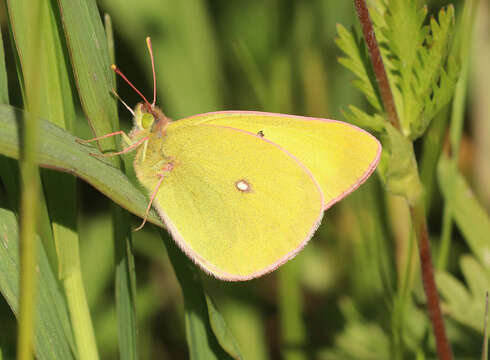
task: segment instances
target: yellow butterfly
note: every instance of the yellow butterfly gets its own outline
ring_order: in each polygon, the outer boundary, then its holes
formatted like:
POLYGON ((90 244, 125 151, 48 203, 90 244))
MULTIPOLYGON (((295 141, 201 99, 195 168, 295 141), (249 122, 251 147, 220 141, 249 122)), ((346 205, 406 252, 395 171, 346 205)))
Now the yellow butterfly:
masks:
POLYGON ((305 246, 320 224, 325 210, 360 186, 376 168, 381 154, 381 145, 377 139, 362 129, 340 121, 251 111, 225 111, 201 114, 172 122, 155 105, 155 72, 151 42, 148 36, 147 42, 152 64, 154 83, 154 95, 152 104, 135 88, 116 66, 111 67, 145 100, 133 110, 123 102, 134 116, 134 127, 128 136, 121 131, 86 141, 92 141, 119 134, 123 136, 126 146, 124 150, 110 155, 117 155, 138 148, 134 163, 134 169, 139 180, 149 192, 151 198, 147 211, 154 206, 180 248, 205 271, 220 279, 233 281, 253 279, 272 271, 293 257, 305 246))

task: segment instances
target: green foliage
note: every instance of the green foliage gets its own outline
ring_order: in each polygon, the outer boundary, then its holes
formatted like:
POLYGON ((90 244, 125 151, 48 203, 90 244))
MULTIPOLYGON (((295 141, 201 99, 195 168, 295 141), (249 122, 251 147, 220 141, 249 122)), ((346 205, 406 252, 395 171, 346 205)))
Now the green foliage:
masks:
POLYGON ((490 234, 490 218, 487 212, 479 202, 466 180, 444 155, 439 162, 438 173, 438 179, 442 193, 449 207, 451 207, 455 221, 463 234, 466 242, 476 258, 486 267, 490 267, 490 244, 488 240, 488 234, 490 234))
MULTIPOLYGON (((465 3, 464 17, 456 35, 454 7, 450 5, 438 12, 437 17, 427 18, 428 8, 419 6, 419 1, 389 0, 371 1, 370 13, 397 113, 399 130, 390 124, 379 125, 388 117, 384 110, 371 64, 364 42, 360 40, 355 30, 349 32, 341 25, 337 26, 337 44, 345 55, 338 61, 356 76, 354 84, 363 94, 371 107, 371 115, 353 105, 343 114, 350 122, 380 133, 384 149, 378 169, 387 191, 405 198, 413 212, 423 208, 425 185, 431 185, 430 194, 432 198, 435 170, 441 149, 447 122, 442 117, 433 128, 429 137, 424 139, 423 185, 419 177, 416 153, 412 142, 424 135, 431 122, 449 102, 454 95, 457 82, 460 90, 466 87, 466 77, 460 78, 460 63, 467 65, 470 45, 453 44, 455 36, 464 44, 471 42, 472 18, 474 22, 475 2, 465 3)), ((485 286, 489 286, 489 270, 477 264, 476 257, 487 268, 489 251, 486 237, 490 230, 488 216, 479 204, 468 185, 457 170, 456 159, 441 159, 437 176, 446 204, 474 255, 463 259, 462 267, 469 291, 448 272, 438 274, 439 288, 446 301, 444 309, 448 310, 448 316, 459 322, 477 329, 481 329, 485 286)), ((419 325, 423 326, 415 331, 413 325, 414 311, 412 289, 408 289, 409 293, 402 292, 390 300, 393 304, 391 336, 386 335, 383 329, 368 329, 365 321, 353 320, 343 334, 347 340, 337 344, 337 350, 347 358, 402 358, 409 352, 413 356, 423 356, 424 334, 428 327, 427 319, 419 314, 419 325), (375 332, 381 332, 378 338, 389 337, 393 346, 385 356, 382 351, 375 355, 369 353, 371 342, 363 342, 375 332), (359 346, 346 346, 345 342, 359 346)), ((454 110, 451 137, 458 140, 451 143, 455 152, 459 150, 463 119, 463 105, 454 110)), ((439 260, 446 261, 451 235, 443 230, 443 241, 439 260)), ((465 91, 458 91, 456 104, 464 104, 465 91)), ((415 228, 419 226, 420 217, 412 217, 415 228)), ((444 230, 448 228, 446 219, 446 210, 444 230)))
POLYGON ((479 332, 483 333, 484 314, 485 304, 485 295, 490 287, 490 267, 482 265, 475 257, 467 255, 460 258, 460 262, 461 270, 464 277, 464 283, 453 276, 446 272, 438 273, 437 279, 439 289, 445 300, 444 306, 448 315, 458 322, 479 332))
MULTIPOLYGON (((36 306, 36 325, 35 336, 36 356, 40 359, 75 359, 76 349, 68 315, 68 310, 65 299, 58 286, 55 275, 51 268, 39 238, 35 239, 39 247, 37 263, 38 267, 38 300, 36 306)), ((19 252, 19 236, 18 225, 15 215, 7 209, 0 208, 0 227, 2 231, 2 239, 0 243, 0 290, 14 313, 18 314, 20 293, 19 288, 20 265, 19 252)), ((1 193, 3 206, 5 193, 1 193)))
MULTIPOLYGON (((77 143, 75 137, 62 129, 44 120, 40 120, 40 135, 43 140, 37 152, 37 160, 43 166, 74 174, 87 181, 101 192, 110 196, 123 207, 139 215, 144 215, 147 203, 145 196, 129 181, 121 171, 106 163, 98 157, 90 154, 101 154, 95 148, 77 143)), ((0 104, 0 154, 19 159, 19 138, 18 133, 20 124, 22 124, 23 112, 10 106, 0 104)), ((164 225, 153 210, 149 216, 148 220, 162 226, 164 225)))
MULTIPOLYGON (((363 39, 359 37, 354 27, 350 33, 342 24, 337 24, 337 29, 338 37, 336 41, 337 46, 345 53, 346 57, 340 57, 339 62, 357 76, 358 79, 352 83, 366 96, 366 98, 378 113, 382 111, 382 106, 380 96, 375 83, 375 79, 370 66, 365 65, 369 64, 369 60, 363 39)), ((361 111, 356 108, 354 115, 366 116, 359 113, 361 111)))
MULTIPOLYGON (((439 12, 437 21, 431 17, 428 25, 424 25, 427 13, 426 7, 419 7, 417 1, 394 0, 389 2, 379 1, 377 7, 371 13, 386 70, 398 113, 403 134, 412 140, 422 136, 433 117, 450 101, 459 73, 459 68, 454 54, 449 52, 454 31, 454 9, 451 5, 439 12)), ((355 31, 349 32, 339 24, 337 28, 339 37, 336 43, 346 56, 340 59, 341 64, 353 72, 358 78, 354 83, 363 93, 378 115, 384 116, 377 89, 378 87, 373 76, 369 76, 373 71, 366 53, 365 45, 357 36, 355 31)), ((366 115, 360 114, 352 114, 353 120, 358 116, 361 123, 366 115)))

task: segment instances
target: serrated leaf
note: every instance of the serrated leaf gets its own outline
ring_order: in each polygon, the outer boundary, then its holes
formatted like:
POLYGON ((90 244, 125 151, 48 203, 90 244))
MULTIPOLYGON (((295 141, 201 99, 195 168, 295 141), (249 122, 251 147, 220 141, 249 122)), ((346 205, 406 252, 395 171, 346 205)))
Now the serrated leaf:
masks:
POLYGON ((437 282, 439 290, 445 300, 445 312, 455 320, 480 332, 483 332, 483 320, 485 305, 485 295, 490 287, 490 271, 488 267, 486 268, 472 256, 463 256, 460 261, 461 266, 468 288, 460 281, 455 278, 447 272, 442 272, 437 274, 437 282))
POLYGON ((335 41, 337 45, 347 56, 339 58, 339 62, 345 67, 353 72, 359 79, 353 83, 362 91, 371 105, 378 111, 382 111, 381 101, 379 95, 376 90, 374 77, 372 75, 371 66, 369 60, 367 59, 366 52, 362 41, 353 31, 348 31, 345 27, 340 24, 337 24, 337 29, 338 37, 335 41))
POLYGON ((380 326, 374 323, 358 322, 350 322, 346 327, 342 333, 335 338, 335 349, 322 354, 321 358, 329 360, 340 359, 350 360, 361 359, 371 360, 378 359, 390 359, 390 343, 389 338, 380 326))
POLYGON ((394 96, 400 123, 404 133, 408 133, 411 121, 414 117, 412 113, 412 105, 417 104, 417 100, 410 89, 413 75, 413 66, 417 57, 417 52, 424 42, 425 32, 422 25, 428 10, 424 7, 419 9, 417 0, 395 0, 389 2, 386 11, 386 27, 381 32, 386 36, 386 42, 385 51, 382 51, 384 62, 389 60, 389 66, 387 67, 388 75, 394 96))
POLYGON ((385 125, 385 120, 382 116, 378 114, 370 115, 353 105, 349 105, 349 110, 345 111, 341 111, 343 115, 348 122, 367 130, 370 132, 375 132, 380 133, 384 131, 385 125))
POLYGON ((426 7, 420 7, 417 0, 394 0, 386 3, 376 2, 376 10, 371 12, 381 52, 400 121, 402 132, 412 140, 422 135, 430 122, 440 109, 449 102, 453 92, 458 71, 452 64, 453 60, 448 60, 448 54, 454 28, 454 8, 450 6, 440 11, 438 21, 431 17, 429 25, 423 26, 427 11, 426 7))
POLYGON ((411 76, 410 72, 416 59, 418 49, 422 44, 424 40, 424 34, 422 27, 427 11, 426 7, 418 8, 418 1, 414 0, 393 0, 388 3, 386 18, 386 22, 387 30, 386 34, 391 51, 396 57, 397 70, 399 71, 402 77, 407 79, 411 76))
POLYGON ((418 56, 413 69, 414 75, 411 82, 410 91, 414 92, 414 98, 416 102, 412 104, 414 118, 411 124, 411 138, 415 139, 423 134, 432 119, 442 107, 446 105, 452 97, 459 73, 459 70, 453 57, 448 58, 450 43, 454 29, 454 8, 450 5, 447 10, 441 9, 439 13, 439 23, 433 17, 431 19, 428 33, 426 37, 424 46, 418 51, 418 56))

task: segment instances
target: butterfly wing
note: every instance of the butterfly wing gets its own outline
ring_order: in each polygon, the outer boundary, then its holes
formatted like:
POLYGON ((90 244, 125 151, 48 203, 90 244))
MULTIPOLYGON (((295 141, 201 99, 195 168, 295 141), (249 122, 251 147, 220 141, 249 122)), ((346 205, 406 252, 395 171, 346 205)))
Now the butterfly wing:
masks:
POLYGON ((141 159, 137 156, 135 160, 135 169, 139 179, 148 190, 153 192, 158 182, 158 172, 166 162, 171 164, 171 170, 164 172, 165 177, 154 200, 154 204, 174 238, 183 250, 205 270, 222 279, 229 280, 244 280, 257 277, 274 269, 295 255, 311 237, 321 221, 324 204, 323 195, 318 184, 307 168, 293 156, 277 145, 248 132, 218 125, 206 124, 186 126, 175 126, 177 122, 168 126, 166 136, 150 141, 144 162, 137 165, 141 159))
POLYGON ((301 161, 311 172, 320 184, 325 198, 325 209, 329 207, 350 193, 366 180, 376 167, 381 153, 381 146, 378 140, 367 132, 350 124, 339 121, 280 114, 246 111, 224 111, 197 115, 175 122, 181 126, 187 126, 191 124, 211 124, 227 126, 245 130, 257 134, 277 144, 288 151, 301 161))

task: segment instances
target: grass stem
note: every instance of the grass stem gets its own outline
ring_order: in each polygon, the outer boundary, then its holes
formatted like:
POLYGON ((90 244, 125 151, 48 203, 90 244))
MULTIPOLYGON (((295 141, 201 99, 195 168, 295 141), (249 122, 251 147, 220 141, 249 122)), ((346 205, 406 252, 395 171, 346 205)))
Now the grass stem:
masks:
POLYGON ((81 360, 95 360, 99 359, 93 328, 84 288, 80 266, 76 267, 73 267, 71 272, 63 279, 63 283, 68 304, 71 320, 73 325, 73 329, 78 350, 78 358, 81 360))

